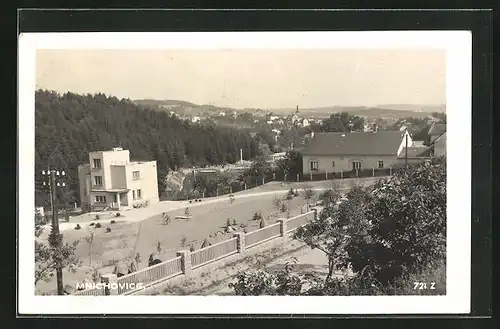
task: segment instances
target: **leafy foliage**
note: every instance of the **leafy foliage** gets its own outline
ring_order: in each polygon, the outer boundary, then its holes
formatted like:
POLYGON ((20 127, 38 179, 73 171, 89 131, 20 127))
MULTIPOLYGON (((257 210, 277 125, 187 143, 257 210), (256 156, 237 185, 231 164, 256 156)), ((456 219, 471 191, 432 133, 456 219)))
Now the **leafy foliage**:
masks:
POLYGON ((439 286, 433 294, 443 294, 445 290, 445 262, 446 246, 445 242, 446 222, 446 180, 445 163, 441 160, 435 160, 431 163, 418 165, 399 172, 389 179, 384 179, 369 187, 355 186, 343 197, 337 190, 327 191, 320 196, 324 204, 324 208, 317 218, 295 232, 295 238, 314 248, 324 252, 328 261, 329 271, 325 279, 316 274, 302 275, 289 270, 273 273, 263 270, 238 274, 236 282, 230 285, 238 295, 295 295, 387 295, 408 293, 417 277, 420 281, 428 278, 439 286), (332 275, 336 268, 346 274, 339 278, 332 275), (347 274, 352 269, 352 275, 347 274))
POLYGON ((72 272, 76 272, 77 267, 81 265, 81 262, 75 254, 76 247, 79 241, 78 240, 72 243, 73 244, 64 243, 59 247, 42 243, 41 241, 35 240, 35 286, 40 280, 49 282, 54 275, 57 268, 67 269, 72 272))
POLYGON ((272 174, 272 168, 270 164, 262 157, 258 157, 252 164, 249 168, 242 173, 238 178, 239 181, 243 183, 250 184, 253 182, 263 180, 261 179, 272 174))
POLYGON ((364 118, 355 115, 351 115, 347 112, 333 113, 328 119, 324 120, 319 128, 320 131, 325 132, 344 132, 359 131, 363 131, 364 125, 364 118))
POLYGON ((385 180, 375 184, 371 193, 370 202, 366 204, 364 217, 366 222, 370 223, 369 239, 359 239, 348 248, 354 270, 359 270, 367 266, 377 279, 383 283, 389 282, 409 271, 415 271, 431 261, 438 259, 444 259, 446 254, 446 171, 442 162, 436 162, 410 168, 396 175, 391 180, 385 180))
POLYGON ((301 153, 294 151, 288 151, 283 159, 278 160, 277 164, 278 168, 286 174, 288 178, 294 178, 297 174, 301 174, 303 171, 303 162, 301 153))

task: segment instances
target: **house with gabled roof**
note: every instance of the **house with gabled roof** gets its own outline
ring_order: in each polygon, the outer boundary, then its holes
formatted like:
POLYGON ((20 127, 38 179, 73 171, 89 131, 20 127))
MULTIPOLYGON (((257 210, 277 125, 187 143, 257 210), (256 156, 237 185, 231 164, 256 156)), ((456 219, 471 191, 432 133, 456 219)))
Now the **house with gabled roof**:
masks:
POLYGON ((408 144, 408 152, 414 152, 410 154, 413 160, 409 163, 422 160, 418 155, 422 154, 426 150, 413 148, 413 142, 407 130, 402 131, 388 131, 356 132, 344 133, 338 132, 316 133, 312 136, 307 145, 301 152, 303 160, 303 170, 304 174, 316 173, 327 173, 345 171, 369 169, 379 169, 396 168, 404 166, 406 160, 411 158, 407 156, 406 147, 408 144))
POLYGON ((434 142, 432 146, 433 154, 434 157, 446 157, 446 132, 445 132, 436 139, 435 138, 434 142))
POLYGON ((429 138, 429 144, 431 144, 431 145, 442 135, 446 133, 446 124, 444 123, 439 123, 433 122, 430 127, 428 132, 429 138))

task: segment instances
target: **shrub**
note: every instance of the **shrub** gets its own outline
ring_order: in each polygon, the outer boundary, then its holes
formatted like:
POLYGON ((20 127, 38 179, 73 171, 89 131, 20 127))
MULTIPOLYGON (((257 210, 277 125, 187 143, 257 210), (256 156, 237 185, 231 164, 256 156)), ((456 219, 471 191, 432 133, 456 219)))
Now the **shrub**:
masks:
POLYGON ((353 270, 358 271, 368 266, 376 279, 385 284, 406 273, 418 271, 427 264, 437 259, 444 259, 446 254, 446 174, 444 165, 439 162, 431 164, 425 164, 410 168, 397 173, 389 180, 385 180, 375 184, 371 193, 370 200, 366 205, 364 215, 366 222, 370 223, 367 237, 363 239, 355 239, 347 249, 351 259, 353 270))
POLYGON ((261 213, 255 212, 252 218, 253 221, 257 221, 262 219, 262 215, 260 214, 261 213))
POLYGON ((115 217, 120 217, 121 216, 120 212, 117 212, 115 215, 115 217))
POLYGON ((111 228, 109 227, 106 228, 106 233, 107 233, 111 232, 111 228))
POLYGON ((81 228, 82 227, 78 224, 77 224, 74 229, 76 230, 80 230, 81 228))
POLYGON ((95 215, 95 219, 98 220, 100 219, 100 215, 95 215))
POLYGON ((101 224, 100 223, 96 223, 98 224, 95 224, 95 228, 101 228, 101 224))
POLYGON ((111 220, 110 223, 111 224, 115 224, 116 223, 115 220, 111 220))
POLYGON ((96 223, 92 222, 88 225, 90 226, 94 226, 95 224, 96 223))

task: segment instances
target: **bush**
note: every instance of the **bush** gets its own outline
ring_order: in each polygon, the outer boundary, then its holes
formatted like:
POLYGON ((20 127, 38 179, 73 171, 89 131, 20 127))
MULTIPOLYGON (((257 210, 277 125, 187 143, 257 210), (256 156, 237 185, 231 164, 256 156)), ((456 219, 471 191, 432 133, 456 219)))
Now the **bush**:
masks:
POLYGON ((115 216, 116 217, 120 217, 121 215, 118 211, 115 216))
POLYGON ((95 215, 95 219, 98 220, 100 219, 100 215, 95 215))
POLYGON ((359 271, 367 266, 377 280, 383 283, 390 283, 405 274, 418 271, 429 263, 438 259, 444 259, 446 254, 446 175, 444 164, 438 163, 417 166, 397 173, 389 180, 385 180, 375 184, 371 193, 369 202, 365 202, 364 213, 365 221, 370 224, 365 239, 354 239, 347 249, 351 259, 353 270, 359 271))
POLYGON ((101 228, 101 224, 100 223, 96 223, 98 224, 95 224, 95 228, 101 228))
POLYGON ((81 228, 82 227, 78 224, 77 224, 74 229, 76 230, 80 230, 81 228))
POLYGON ((94 226, 95 224, 96 223, 92 222, 88 225, 90 226, 94 226))
POLYGON ((109 227, 106 228, 106 233, 107 233, 111 232, 111 228, 109 227))
POLYGON ((111 220, 110 223, 111 224, 115 224, 116 223, 115 220, 111 220))
POLYGON ((262 217, 261 213, 255 212, 252 218, 253 221, 257 221, 262 219, 262 217))

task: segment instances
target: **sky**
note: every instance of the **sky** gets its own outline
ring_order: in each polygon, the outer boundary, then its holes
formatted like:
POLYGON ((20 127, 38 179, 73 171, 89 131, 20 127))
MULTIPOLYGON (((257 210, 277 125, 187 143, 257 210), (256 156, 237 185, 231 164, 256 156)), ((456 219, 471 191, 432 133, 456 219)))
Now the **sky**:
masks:
POLYGON ((120 98, 139 99, 171 99, 187 101, 197 104, 208 104, 238 108, 293 108, 297 107, 308 108, 324 106, 374 106, 380 104, 419 104, 423 105, 446 104, 445 49, 319 49, 310 50, 276 49, 158 50, 113 50, 71 49, 67 50, 37 50, 36 71, 36 87, 60 92, 89 93, 99 92, 120 98))

